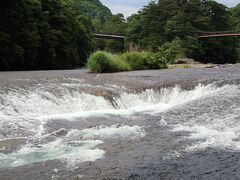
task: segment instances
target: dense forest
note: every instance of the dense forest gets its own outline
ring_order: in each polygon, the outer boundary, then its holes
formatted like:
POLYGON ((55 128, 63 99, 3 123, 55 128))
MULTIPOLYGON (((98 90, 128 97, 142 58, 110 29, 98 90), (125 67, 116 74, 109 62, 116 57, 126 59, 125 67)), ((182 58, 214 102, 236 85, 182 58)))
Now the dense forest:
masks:
POLYGON ((175 48, 176 56, 184 56, 192 58, 205 63, 211 62, 216 63, 234 63, 238 59, 238 55, 236 45, 239 39, 233 37, 229 37, 204 39, 197 39, 197 35, 203 32, 226 31, 230 31, 236 29, 239 24, 239 6, 230 10, 225 6, 214 1, 188 0, 161 0, 157 2, 152 2, 141 10, 138 14, 131 16, 128 20, 127 34, 129 42, 133 42, 144 49, 148 49, 154 51, 159 51, 159 46, 161 50, 175 48))
POLYGON ((90 31, 87 27, 89 26, 89 20, 82 14, 76 11, 67 1, 57 0, 2 0, 0 3, 0 49, 1 53, 0 58, 0 68, 6 70, 33 69, 50 69, 73 68, 82 65, 93 48, 91 34, 90 36, 90 31))
POLYGON ((66 69, 79 67, 85 64, 88 56, 95 50, 99 49, 114 52, 120 52, 128 49, 129 44, 133 45, 135 49, 156 52, 163 56, 170 53, 172 58, 190 57, 205 63, 211 62, 216 63, 234 63, 239 60, 239 38, 231 37, 204 39, 197 39, 197 34, 206 31, 221 31, 240 30, 240 4, 234 8, 229 9, 223 5, 211 0, 160 0, 156 2, 152 2, 147 5, 136 14, 133 15, 126 20, 122 14, 113 15, 109 9, 101 4, 100 0, 2 0, 0 3, 0 70, 57 69, 66 69), (107 40, 97 40, 93 38, 92 33, 103 33, 124 35, 128 38, 124 45, 122 41, 107 40))

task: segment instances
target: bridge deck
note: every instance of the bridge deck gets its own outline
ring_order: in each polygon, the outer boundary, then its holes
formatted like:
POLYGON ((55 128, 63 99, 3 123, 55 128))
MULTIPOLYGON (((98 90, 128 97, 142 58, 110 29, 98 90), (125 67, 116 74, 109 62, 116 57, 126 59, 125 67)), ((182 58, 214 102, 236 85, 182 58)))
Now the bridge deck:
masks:
POLYGON ((119 39, 122 40, 120 39, 124 40, 125 38, 125 36, 114 35, 104 34, 93 34, 93 36, 95 36, 97 38, 111 39, 119 39))
POLYGON ((211 34, 198 36, 198 38, 204 38, 217 37, 227 37, 236 36, 240 36, 240 33, 236 33, 238 34, 211 34))
MULTIPOLYGON (((204 38, 219 37, 225 37, 240 36, 240 33, 220 33, 216 34, 218 33, 214 34, 209 32, 209 34, 207 33, 203 35, 198 35, 198 38, 204 38)), ((125 36, 116 35, 102 34, 93 34, 94 37, 98 38, 109 39, 124 40, 125 38, 125 36)))

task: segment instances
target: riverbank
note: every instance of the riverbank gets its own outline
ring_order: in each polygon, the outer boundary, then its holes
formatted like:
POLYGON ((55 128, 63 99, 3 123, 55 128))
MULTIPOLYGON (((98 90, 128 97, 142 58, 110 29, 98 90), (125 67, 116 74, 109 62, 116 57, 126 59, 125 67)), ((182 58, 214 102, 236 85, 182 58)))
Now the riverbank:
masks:
POLYGON ((214 64, 208 63, 210 64, 204 64, 200 63, 196 62, 198 63, 192 63, 176 64, 172 64, 168 65, 169 70, 170 69, 183 68, 215 68, 213 69, 220 68, 224 68, 236 66, 240 65, 238 64, 214 64))
POLYGON ((9 86, 21 86, 26 84, 30 84, 45 83, 49 80, 62 81, 63 79, 66 83, 71 80, 71 78, 77 79, 82 82, 85 82, 89 84, 94 85, 115 84, 121 86, 125 86, 131 89, 135 89, 158 88, 166 86, 182 85, 186 84, 207 83, 218 81, 229 81, 229 83, 234 82, 239 80, 240 74, 240 67, 239 63, 234 65, 208 65, 212 67, 207 68, 198 65, 193 68, 176 68, 172 69, 152 70, 135 71, 106 74, 98 74, 88 73, 88 70, 83 69, 75 70, 66 70, 44 71, 22 71, 0 72, 0 78, 1 88, 9 86))
POLYGON ((0 179, 20 180, 31 179, 131 179, 202 179, 237 178, 240 147, 239 146, 239 123, 240 65, 234 65, 228 67, 208 68, 170 69, 146 71, 137 71, 107 74, 92 74, 85 70, 9 72, 0 72, 0 129, 0 179))

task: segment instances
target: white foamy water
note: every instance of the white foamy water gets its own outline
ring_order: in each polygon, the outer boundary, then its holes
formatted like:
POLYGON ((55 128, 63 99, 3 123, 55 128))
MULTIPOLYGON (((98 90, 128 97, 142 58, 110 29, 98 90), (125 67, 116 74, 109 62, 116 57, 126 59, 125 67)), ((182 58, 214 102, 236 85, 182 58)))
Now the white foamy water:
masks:
POLYGON ((187 138, 199 141, 193 145, 189 147, 187 147, 187 150, 194 150, 203 149, 209 147, 213 148, 222 149, 240 150, 240 144, 239 140, 240 137, 239 126, 235 128, 227 128, 229 127, 223 128, 216 128, 209 126, 210 127, 198 125, 194 126, 188 126, 178 125, 173 131, 177 132, 178 131, 185 131, 190 133, 190 134, 187 138))
POLYGON ((70 120, 74 120, 80 117, 100 116, 111 115, 132 115, 136 113, 145 113, 143 112, 155 114, 166 110, 173 107, 207 96, 210 96, 222 92, 228 91, 232 87, 227 85, 222 87, 217 88, 213 85, 197 85, 194 90, 187 91, 183 90, 179 87, 169 88, 164 88, 160 90, 156 90, 150 89, 140 93, 131 93, 131 94, 123 92, 118 98, 114 98, 114 104, 117 106, 115 107, 112 106, 109 108, 103 105, 101 109, 91 109, 87 111, 80 111, 72 113, 57 114, 53 115, 44 116, 43 118, 47 120, 59 119, 64 118, 70 120))
POLYGON ((75 138, 79 137, 82 139, 89 139, 102 138, 100 139, 109 138, 127 137, 132 138, 141 137, 145 135, 145 133, 141 127, 137 126, 126 126, 128 125, 117 127, 119 126, 114 125, 110 127, 99 126, 101 127, 86 129, 80 131, 78 130, 72 130, 68 133, 66 137, 73 138, 73 137, 75 138))
MULTIPOLYGON (((228 85, 217 87, 214 85, 197 85, 194 89, 187 91, 178 87, 170 88, 164 88, 160 90, 147 90, 140 93, 127 93, 123 90, 117 97, 113 97, 112 102, 104 97, 91 95, 80 91, 68 84, 64 84, 61 86, 45 87, 41 87, 29 89, 15 89, 9 90, 0 94, 0 124, 1 130, 0 135, 1 139, 20 137, 29 138, 33 143, 35 139, 44 140, 49 134, 45 130, 45 125, 50 121, 58 121, 59 119, 67 121, 75 120, 80 121, 87 117, 107 117, 112 115, 131 116, 137 113, 156 115, 171 108, 181 106, 189 102, 203 98, 208 98, 227 93, 237 87, 228 85)), ((37 144, 31 143, 10 154, 0 154, 0 167, 12 167, 50 160, 59 159, 74 162, 94 161, 103 157, 105 152, 97 146, 103 144, 105 139, 110 138, 125 138, 130 139, 143 137, 145 134, 143 127, 137 126, 119 126, 115 125, 107 127, 103 126, 81 130, 75 129, 69 130, 67 134, 62 137, 55 137, 53 141, 37 144)), ((182 130, 180 126, 174 131, 185 131, 188 127, 187 131, 192 132, 192 136, 203 130, 198 130, 206 127, 196 127, 183 125, 182 130)), ((235 140, 236 136, 227 132, 221 136, 235 140)), ((208 134, 217 138, 218 134, 214 132, 210 129, 208 134)), ((219 142, 225 141, 223 137, 219 142)), ((212 142, 207 142, 207 147, 212 142)), ((205 138, 209 137, 207 134, 205 138)))
MULTIPOLYGON (((189 134, 186 138, 197 141, 192 145, 185 149, 191 151, 195 150, 199 150, 207 148, 228 149, 228 150, 239 151, 240 149, 240 123, 238 119, 236 120, 232 119, 229 114, 230 117, 226 118, 215 119, 210 123, 207 122, 203 124, 194 123, 190 124, 181 124, 174 126, 173 132, 189 132, 189 134), (227 122, 231 122, 231 124, 229 123, 227 122)), ((239 118, 239 113, 238 116, 239 118)))
POLYGON ((40 145, 34 146, 36 145, 29 144, 25 146, 18 151, 10 154, 0 154, 0 167, 15 167, 38 162, 42 162, 48 160, 53 160, 58 159, 69 160, 74 159, 79 162, 90 161, 94 161, 101 158, 104 154, 106 152, 94 147, 104 142, 98 140, 94 141, 72 141, 66 142, 62 139, 55 140, 57 141, 47 143, 47 144, 40 145))
POLYGON ((96 147, 98 145, 103 144, 105 139, 119 138, 132 138, 143 137, 145 134, 144 130, 138 126, 128 126, 116 126, 104 127, 102 126, 88 129, 80 130, 72 130, 67 133, 64 137, 60 138, 56 138, 56 140, 50 142, 45 144, 29 144, 25 145, 19 150, 13 153, 9 154, 0 154, 0 167, 15 167, 28 164, 50 160, 54 160, 59 159, 71 163, 71 165, 74 163, 80 163, 86 161, 94 161, 103 157, 106 152, 96 147))
POLYGON ((22 89, 13 89, 0 94, 0 126, 4 128, 2 132, 9 128, 12 129, 10 133, 4 133, 4 137, 0 132, 0 139, 9 138, 14 138, 15 135, 21 136, 25 136, 21 131, 28 131, 31 135, 35 134, 41 136, 44 132, 44 125, 50 120, 59 120, 57 119, 74 120, 77 118, 82 118, 94 116, 119 115, 124 115, 129 116, 138 113, 148 113, 155 114, 176 106, 204 97, 228 91, 232 87, 228 85, 221 87, 217 87, 213 85, 198 85, 193 90, 187 91, 178 87, 170 88, 164 88, 160 90, 147 90, 140 93, 125 93, 124 91, 117 97, 113 98, 115 106, 108 100, 100 96, 96 96, 84 93, 75 89, 69 89, 65 87, 51 87, 54 89, 40 86, 39 88, 30 90, 22 89))
POLYGON ((198 85, 195 89, 188 91, 182 91, 179 87, 171 88, 165 88, 161 90, 147 90, 141 93, 134 93, 130 94, 122 92, 118 98, 114 98, 114 104, 117 106, 113 106, 112 103, 100 96, 96 96, 80 92, 76 90, 69 89, 62 87, 58 87, 57 90, 47 89, 43 87, 31 90, 21 89, 14 89, 4 93, 0 94, 1 103, 0 104, 0 115, 1 117, 0 124, 5 124, 25 128, 30 131, 34 131, 40 135, 43 131, 43 126, 46 121, 59 118, 71 120, 79 117, 102 116, 114 114, 117 115, 130 115, 141 112, 146 112, 157 113, 168 109, 175 106, 183 104, 190 101, 217 93, 228 90, 231 86, 224 86, 219 88, 212 85, 198 85))
MULTIPOLYGON (((240 111, 239 104, 240 90, 238 86, 228 86, 230 87, 227 91, 223 91, 216 96, 214 101, 209 100, 207 103, 214 103, 210 104, 210 108, 206 108, 207 113, 203 111, 202 114, 188 120, 184 122, 179 122, 179 124, 173 126, 173 132, 186 132, 190 133, 184 137, 195 142, 191 145, 186 147, 186 150, 189 151, 202 150, 208 148, 223 149, 233 151, 240 151, 240 111)), ((204 107, 199 106, 199 109, 204 109, 204 107)))

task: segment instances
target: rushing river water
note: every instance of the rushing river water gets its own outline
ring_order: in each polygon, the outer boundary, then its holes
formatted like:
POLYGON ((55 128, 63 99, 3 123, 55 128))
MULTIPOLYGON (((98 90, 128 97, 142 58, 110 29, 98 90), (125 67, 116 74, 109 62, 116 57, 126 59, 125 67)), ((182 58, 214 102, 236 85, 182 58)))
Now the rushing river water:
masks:
MULTIPOLYGON (((205 83, 195 81, 191 85, 185 86, 174 84, 170 86, 148 87, 140 90, 128 89, 127 85, 110 83, 99 84, 89 83, 80 78, 72 77, 66 77, 59 79, 53 77, 34 82, 26 78, 16 80, 22 83, 9 83, 0 88, 0 179, 50 179, 145 179, 226 179, 240 179, 239 171, 240 167, 240 85, 236 82, 215 80, 205 83)), ((229 77, 234 76, 227 71, 229 77)), ((235 75, 234 80, 239 79, 235 75)))

